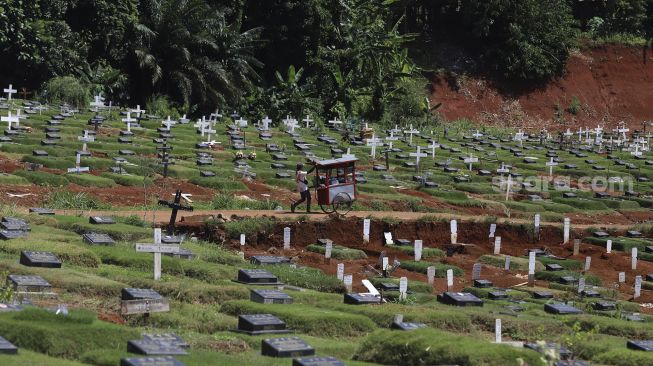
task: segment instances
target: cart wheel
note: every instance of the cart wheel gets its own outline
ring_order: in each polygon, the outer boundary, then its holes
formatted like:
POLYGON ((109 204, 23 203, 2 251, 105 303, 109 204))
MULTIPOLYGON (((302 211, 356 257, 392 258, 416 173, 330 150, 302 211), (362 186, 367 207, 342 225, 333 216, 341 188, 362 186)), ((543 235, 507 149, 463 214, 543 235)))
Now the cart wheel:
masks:
POLYGON ((331 214, 335 212, 334 207, 335 206, 329 205, 325 205, 321 204, 319 205, 322 210, 325 214, 331 214))
POLYGON ((350 212, 352 207, 352 201, 351 197, 348 193, 342 192, 337 194, 334 198, 332 202, 332 206, 335 212, 340 215, 343 216, 350 212))

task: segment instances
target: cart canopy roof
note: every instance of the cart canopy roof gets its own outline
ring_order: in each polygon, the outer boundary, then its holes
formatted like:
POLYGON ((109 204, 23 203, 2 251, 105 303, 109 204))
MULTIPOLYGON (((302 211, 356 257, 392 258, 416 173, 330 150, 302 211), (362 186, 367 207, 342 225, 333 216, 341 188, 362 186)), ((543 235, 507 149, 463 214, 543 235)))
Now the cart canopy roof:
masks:
POLYGON ((335 168, 349 166, 354 164, 358 159, 354 157, 344 157, 336 159, 318 160, 314 160, 313 163, 319 168, 335 168))

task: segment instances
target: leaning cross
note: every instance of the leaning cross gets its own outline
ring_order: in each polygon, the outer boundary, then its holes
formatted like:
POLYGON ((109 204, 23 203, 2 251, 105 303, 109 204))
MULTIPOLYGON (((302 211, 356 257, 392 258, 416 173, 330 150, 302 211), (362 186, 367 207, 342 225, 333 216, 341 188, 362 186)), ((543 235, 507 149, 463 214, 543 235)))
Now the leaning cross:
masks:
POLYGON ((89 172, 90 168, 88 167, 81 167, 81 156, 78 152, 76 155, 76 163, 74 168, 68 168, 67 171, 69 173, 76 173, 78 174, 84 172, 89 172))
POLYGON ((180 249, 178 245, 170 245, 161 243, 161 228, 154 228, 154 244, 137 243, 135 248, 137 252, 145 252, 154 254, 154 280, 160 280, 161 274, 161 253, 178 253, 180 249))
POLYGON ((464 159, 464 163, 470 164, 469 165, 469 169, 471 172, 473 163, 477 163, 479 161, 478 157, 473 156, 470 152, 470 156, 464 159))
POLYGON ((177 190, 175 194, 175 198, 173 202, 171 202, 164 200, 159 200, 157 204, 167 206, 172 209, 172 211, 169 224, 168 223, 167 234, 172 236, 174 233, 175 224, 178 211, 179 210, 189 211, 193 211, 193 207, 189 206, 185 206, 180 203, 182 196, 182 190, 177 190))

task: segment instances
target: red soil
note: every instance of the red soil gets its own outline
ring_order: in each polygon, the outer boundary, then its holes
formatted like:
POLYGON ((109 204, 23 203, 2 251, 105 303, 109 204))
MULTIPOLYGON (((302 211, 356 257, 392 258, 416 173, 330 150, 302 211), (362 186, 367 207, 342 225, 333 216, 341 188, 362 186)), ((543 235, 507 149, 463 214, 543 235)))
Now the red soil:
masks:
POLYGON ((620 121, 624 121, 630 125, 631 129, 640 129, 643 121, 653 121, 653 111, 650 107, 653 102, 653 54, 650 50, 645 54, 641 48, 618 45, 608 45, 594 48, 585 48, 578 52, 573 53, 568 61, 565 74, 560 78, 549 83, 543 87, 512 96, 502 94, 488 81, 479 78, 469 77, 448 78, 442 74, 434 79, 431 99, 433 103, 443 103, 440 112, 448 120, 467 118, 485 124, 506 124, 517 127, 532 128, 535 132, 545 125, 549 130, 571 128, 576 130, 581 126, 595 127, 599 123, 612 128, 620 121), (566 125, 552 123, 557 104, 565 110, 575 96, 581 102, 581 111, 575 116, 565 112, 566 125))

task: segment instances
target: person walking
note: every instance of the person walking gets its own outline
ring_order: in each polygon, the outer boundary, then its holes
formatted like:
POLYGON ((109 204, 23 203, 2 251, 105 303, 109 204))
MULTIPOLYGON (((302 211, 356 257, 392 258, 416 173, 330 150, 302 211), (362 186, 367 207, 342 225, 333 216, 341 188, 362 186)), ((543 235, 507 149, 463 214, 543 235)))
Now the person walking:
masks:
POLYGON ((308 185, 307 175, 313 171, 315 167, 312 168, 308 171, 304 171, 304 166, 302 163, 298 163, 296 167, 296 175, 295 179, 297 190, 300 194, 300 200, 296 201, 291 204, 291 212, 295 212, 296 207, 300 204, 306 201, 306 212, 310 213, 311 198, 311 194, 308 185))

